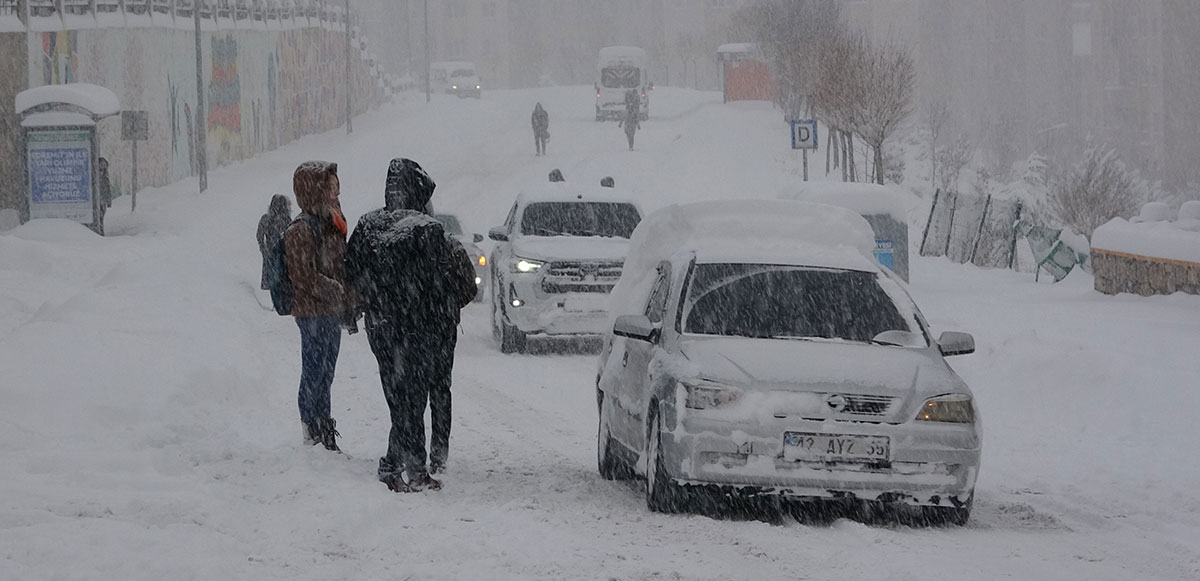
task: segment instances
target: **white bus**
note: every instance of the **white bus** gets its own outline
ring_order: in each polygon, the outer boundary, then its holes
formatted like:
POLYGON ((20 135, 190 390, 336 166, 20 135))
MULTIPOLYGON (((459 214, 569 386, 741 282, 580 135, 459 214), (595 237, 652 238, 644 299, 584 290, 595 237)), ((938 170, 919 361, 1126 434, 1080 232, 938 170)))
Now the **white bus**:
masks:
POLYGON ((600 49, 597 65, 595 86, 596 94, 596 120, 619 119, 623 117, 626 107, 625 101, 627 92, 633 90, 641 100, 640 117, 643 121, 648 118, 649 106, 649 92, 654 86, 648 79, 646 52, 642 48, 626 46, 611 46, 600 49))

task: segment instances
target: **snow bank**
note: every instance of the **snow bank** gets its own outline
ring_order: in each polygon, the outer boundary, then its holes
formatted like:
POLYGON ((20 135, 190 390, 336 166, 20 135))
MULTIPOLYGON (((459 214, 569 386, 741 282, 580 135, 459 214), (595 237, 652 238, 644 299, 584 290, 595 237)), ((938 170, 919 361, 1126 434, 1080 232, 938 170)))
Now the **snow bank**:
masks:
POLYGON ((1098 251, 1106 251, 1112 253, 1122 253, 1154 258, 1192 263, 1200 265, 1200 232, 1190 226, 1193 221, 1173 222, 1158 221, 1134 222, 1116 218, 1096 230, 1093 236, 1092 248, 1098 251))

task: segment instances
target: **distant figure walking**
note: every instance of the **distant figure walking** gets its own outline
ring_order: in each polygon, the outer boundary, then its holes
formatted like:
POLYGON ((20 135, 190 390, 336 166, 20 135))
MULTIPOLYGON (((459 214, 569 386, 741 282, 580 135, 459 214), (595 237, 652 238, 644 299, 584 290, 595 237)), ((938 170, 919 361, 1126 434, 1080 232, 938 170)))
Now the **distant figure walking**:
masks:
POLYGON ((99 205, 98 233, 104 236, 104 219, 107 213, 107 209, 111 207, 112 201, 112 188, 109 171, 109 163, 107 159, 103 157, 98 157, 98 185, 100 202, 99 205))
POLYGON ((260 219, 257 229, 256 237, 263 260, 262 274, 260 284, 260 289, 269 290, 267 276, 268 262, 268 254, 283 236, 292 221, 290 200, 284 195, 276 194, 272 198, 267 212, 260 219))
POLYGON ((531 122, 535 140, 536 156, 544 156, 546 153, 546 146, 550 135, 548 130, 549 126, 549 118, 548 113, 539 101, 536 105, 531 117, 531 122))
POLYGON ((565 182, 565 178, 560 170, 556 168, 551 171, 548 176, 551 183, 565 182))
POLYGON ((636 131, 640 128, 640 102, 635 91, 631 90, 626 92, 626 108, 624 118, 619 122, 618 126, 623 127, 626 135, 630 152, 634 149, 634 139, 636 131))
POLYGON ((614 179, 610 176, 606 176, 600 180, 600 187, 615 188, 615 183, 614 179))

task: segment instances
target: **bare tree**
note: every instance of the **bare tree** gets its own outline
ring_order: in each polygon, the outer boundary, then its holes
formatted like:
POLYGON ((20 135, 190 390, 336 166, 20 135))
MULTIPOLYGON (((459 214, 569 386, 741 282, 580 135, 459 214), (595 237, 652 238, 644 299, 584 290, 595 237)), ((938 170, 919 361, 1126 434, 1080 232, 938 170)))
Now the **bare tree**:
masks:
POLYGON ((873 172, 876 183, 883 185, 884 178, 883 146, 888 137, 892 135, 911 112, 912 97, 916 78, 915 66, 909 49, 897 43, 875 46, 863 42, 857 44, 856 49, 862 52, 856 57, 861 60, 862 68, 855 73, 861 78, 854 84, 858 90, 854 96, 859 100, 856 107, 859 113, 855 130, 873 151, 873 172))
POLYGON ((957 186, 961 173, 971 162, 974 158, 976 148, 967 134, 960 134, 958 138, 951 144, 943 148, 939 148, 935 154, 938 161, 938 173, 936 181, 943 191, 957 191, 957 186))
POLYGON ((930 181, 932 186, 937 187, 938 166, 938 150, 939 142, 952 114, 949 102, 944 96, 938 96, 930 99, 925 105, 923 111, 924 122, 929 134, 930 159, 931 167, 930 181))
POLYGON ((1062 222, 1090 238, 1095 229, 1113 218, 1132 216, 1145 200, 1145 185, 1136 174, 1128 169, 1112 148, 1100 146, 1090 146, 1086 152, 1082 161, 1072 170, 1058 180, 1051 189, 1049 203, 1052 210, 1062 222))

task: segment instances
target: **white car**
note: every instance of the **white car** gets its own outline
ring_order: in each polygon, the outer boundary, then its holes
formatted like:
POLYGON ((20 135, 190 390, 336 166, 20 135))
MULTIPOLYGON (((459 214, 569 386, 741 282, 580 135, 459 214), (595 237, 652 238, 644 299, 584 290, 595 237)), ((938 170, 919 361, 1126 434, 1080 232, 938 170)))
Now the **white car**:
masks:
POLYGON ((546 184, 527 190, 518 196, 504 224, 489 231, 489 237, 497 242, 491 258, 493 331, 503 353, 524 352, 527 337, 598 337, 610 328, 607 307, 609 294, 620 278, 630 236, 640 221, 643 214, 631 197, 612 188, 580 186, 563 182, 546 184))
POLYGON ((601 354, 597 380, 599 473, 607 479, 644 475, 648 507, 655 511, 686 510, 691 501, 712 493, 914 505, 929 520, 962 524, 969 519, 980 462, 981 426, 971 391, 943 359, 975 351, 971 335, 944 332, 937 340, 898 278, 873 260, 874 236, 865 219, 839 207, 788 201, 700 203, 669 207, 648 217, 635 232, 625 271, 612 299, 614 323, 601 354))
POLYGON ((473 97, 477 99, 481 98, 481 81, 476 71, 474 64, 468 61, 446 61, 431 63, 430 68, 430 80, 432 91, 456 95, 460 98, 473 97))

